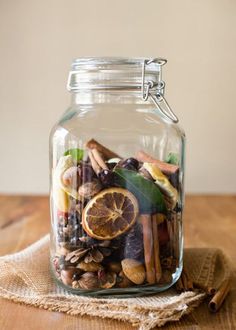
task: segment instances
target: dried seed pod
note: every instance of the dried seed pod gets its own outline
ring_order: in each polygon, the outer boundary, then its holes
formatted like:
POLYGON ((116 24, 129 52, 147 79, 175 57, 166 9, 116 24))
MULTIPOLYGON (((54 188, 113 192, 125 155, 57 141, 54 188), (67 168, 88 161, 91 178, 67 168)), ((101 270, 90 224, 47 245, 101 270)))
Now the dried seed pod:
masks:
POLYGON ((123 259, 121 263, 122 265, 122 269, 127 278, 131 281, 136 284, 142 284, 145 280, 146 275, 144 266, 143 265, 143 264, 136 260, 132 259, 123 259))
POLYGON ((78 281, 79 288, 84 289, 91 290, 89 289, 94 289, 99 287, 99 284, 98 279, 96 274, 92 272, 85 272, 78 281))
POLYGON ((67 285, 71 286, 72 284, 72 278, 75 272, 76 272, 76 268, 72 268, 70 269, 66 269, 61 271, 61 279, 64 284, 67 285))
POLYGON ((119 288, 125 288, 130 287, 134 285, 133 282, 130 281, 125 275, 123 271, 122 270, 119 274, 119 282, 117 281, 118 282, 117 285, 119 288))
POLYGON ((112 272, 105 272, 104 270, 100 270, 98 273, 98 277, 100 285, 101 288, 106 289, 112 288, 116 283, 116 279, 117 277, 116 273, 112 272))
POLYGON ((102 187, 99 181, 97 180, 92 180, 94 181, 84 183, 84 184, 79 187, 78 193, 80 198, 84 198, 87 199, 92 197, 98 193, 102 188, 102 187))
POLYGON ((120 262, 111 261, 108 265, 107 268, 110 272, 120 273, 122 269, 121 264, 120 262))
POLYGON ((89 263, 84 263, 86 262, 82 261, 77 265, 77 269, 78 268, 87 272, 95 272, 99 270, 103 269, 103 266, 100 264, 93 261, 89 263))

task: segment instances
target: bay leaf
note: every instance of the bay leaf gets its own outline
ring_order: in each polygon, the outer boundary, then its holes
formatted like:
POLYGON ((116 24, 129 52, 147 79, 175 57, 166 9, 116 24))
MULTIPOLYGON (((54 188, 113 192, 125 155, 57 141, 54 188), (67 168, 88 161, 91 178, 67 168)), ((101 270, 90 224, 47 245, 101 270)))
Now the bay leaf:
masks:
POLYGON ((145 178, 140 174, 134 171, 122 168, 118 168, 114 170, 115 176, 115 184, 123 188, 128 190, 133 193, 139 202, 140 212, 143 213, 151 214, 159 212, 160 213, 166 213, 166 208, 163 196, 159 189, 155 183, 145 178))

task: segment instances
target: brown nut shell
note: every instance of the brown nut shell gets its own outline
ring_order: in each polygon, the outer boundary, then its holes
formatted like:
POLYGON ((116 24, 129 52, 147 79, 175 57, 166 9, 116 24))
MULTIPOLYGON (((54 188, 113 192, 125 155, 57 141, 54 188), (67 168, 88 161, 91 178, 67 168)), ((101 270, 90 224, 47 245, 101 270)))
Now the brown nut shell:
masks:
POLYGON ((134 283, 129 280, 125 275, 123 271, 122 270, 119 274, 120 281, 117 283, 117 287, 121 288, 125 288, 130 287, 134 285, 134 283))
POLYGON ((72 268, 74 269, 69 269, 61 270, 61 279, 63 283, 64 284, 70 286, 72 285, 72 278, 75 272, 76 272, 76 268, 72 268))
POLYGON ((99 284, 98 279, 96 274, 92 272, 87 272, 83 274, 78 281, 78 287, 82 289, 88 289, 86 290, 94 289, 99 287, 99 284))
POLYGON ((80 198, 84 198, 86 199, 90 198, 94 196, 101 191, 102 187, 99 181, 98 180, 94 180, 90 182, 87 182, 83 184, 79 187, 78 193, 80 198))
POLYGON ((134 259, 123 259, 121 263, 122 265, 122 269, 127 278, 134 283, 138 285, 142 284, 145 280, 146 275, 144 265, 138 261, 134 259))

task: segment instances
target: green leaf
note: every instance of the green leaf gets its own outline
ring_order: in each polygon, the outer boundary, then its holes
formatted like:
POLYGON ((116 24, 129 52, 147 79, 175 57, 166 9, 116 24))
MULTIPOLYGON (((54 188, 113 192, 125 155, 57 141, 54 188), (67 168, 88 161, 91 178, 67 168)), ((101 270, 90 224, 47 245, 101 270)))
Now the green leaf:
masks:
POLYGON ((64 155, 64 156, 71 155, 74 161, 78 162, 83 159, 84 153, 85 152, 81 149, 75 148, 74 149, 70 149, 65 152, 64 155))
POLYGON ((179 158, 178 154, 170 152, 167 157, 165 161, 167 163, 175 165, 179 165, 179 158))
POLYGON ((140 212, 150 214, 158 212, 161 213, 165 213, 166 209, 164 199, 159 189, 155 183, 151 181, 146 179, 140 174, 134 171, 129 170, 121 168, 118 168, 114 170, 115 176, 115 183, 119 186, 128 190, 134 194, 138 200, 140 209, 140 212))

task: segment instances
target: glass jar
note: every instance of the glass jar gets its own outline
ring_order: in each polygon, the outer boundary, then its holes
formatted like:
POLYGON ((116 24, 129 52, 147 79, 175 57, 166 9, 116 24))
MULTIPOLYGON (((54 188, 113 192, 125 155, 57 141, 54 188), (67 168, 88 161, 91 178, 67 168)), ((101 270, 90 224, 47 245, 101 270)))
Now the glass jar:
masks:
POLYGON ((150 60, 139 58, 82 58, 74 61, 69 76, 67 89, 71 92, 72 100, 69 108, 52 130, 50 140, 51 185, 50 195, 51 209, 51 261, 52 271, 57 282, 73 293, 97 296, 115 296, 120 297, 151 294, 165 290, 174 284, 181 274, 183 251, 182 216, 184 195, 183 191, 185 136, 177 124, 178 120, 170 108, 164 97, 164 83, 161 76, 162 67, 167 61, 159 58, 150 60))

